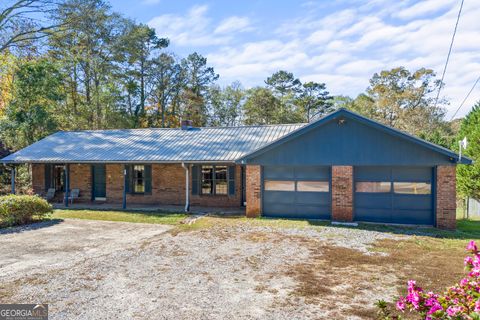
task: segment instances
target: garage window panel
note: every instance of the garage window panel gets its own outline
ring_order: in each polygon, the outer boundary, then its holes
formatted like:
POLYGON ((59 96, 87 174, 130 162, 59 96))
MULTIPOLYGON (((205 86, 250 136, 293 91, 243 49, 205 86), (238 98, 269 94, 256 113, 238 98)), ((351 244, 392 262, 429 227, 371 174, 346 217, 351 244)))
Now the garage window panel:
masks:
POLYGON ((329 182, 327 181, 297 181, 297 191, 302 192, 329 192, 329 182))
POLYGON ((363 181, 359 182, 355 182, 355 192, 374 193, 389 193, 391 190, 391 182, 387 181, 379 182, 370 182, 363 181))
POLYGON ((295 182, 293 181, 279 180, 265 180, 264 184, 264 189, 267 191, 295 191, 295 182))
POLYGON ((424 195, 431 194, 431 184, 427 182, 394 182, 394 192, 396 193, 403 194, 407 194, 424 195))

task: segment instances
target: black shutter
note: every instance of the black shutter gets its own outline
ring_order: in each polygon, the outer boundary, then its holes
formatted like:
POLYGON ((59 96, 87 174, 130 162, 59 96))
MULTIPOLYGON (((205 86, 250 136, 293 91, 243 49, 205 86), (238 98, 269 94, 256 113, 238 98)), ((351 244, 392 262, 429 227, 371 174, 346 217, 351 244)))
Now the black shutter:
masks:
POLYGON ((234 196, 235 194, 235 172, 236 166, 229 166, 228 169, 228 193, 230 196, 234 196))
POLYGON ((44 166, 45 180, 45 191, 52 187, 52 179, 51 181, 52 175, 52 165, 50 164, 45 164, 44 166))
POLYGON ((200 166, 196 165, 193 165, 191 169, 192 180, 191 193, 193 195, 198 195, 199 193, 199 178, 200 166))
POLYGON ((126 170, 126 184, 125 189, 126 187, 126 193, 130 193, 131 187, 131 170, 132 166, 130 165, 125 165, 124 170, 126 170))
POLYGON ((145 186, 145 193, 147 194, 151 194, 152 192, 152 170, 151 165, 145 165, 144 168, 144 172, 145 176, 144 180, 145 186))

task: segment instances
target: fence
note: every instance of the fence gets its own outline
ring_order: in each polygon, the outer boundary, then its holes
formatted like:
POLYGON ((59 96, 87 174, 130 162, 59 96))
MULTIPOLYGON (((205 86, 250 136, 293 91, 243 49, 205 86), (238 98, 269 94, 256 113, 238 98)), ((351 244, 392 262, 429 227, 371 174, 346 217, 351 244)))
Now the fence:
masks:
POLYGON ((480 201, 476 199, 472 198, 466 198, 460 206, 461 208, 463 218, 479 220, 480 218, 480 201))

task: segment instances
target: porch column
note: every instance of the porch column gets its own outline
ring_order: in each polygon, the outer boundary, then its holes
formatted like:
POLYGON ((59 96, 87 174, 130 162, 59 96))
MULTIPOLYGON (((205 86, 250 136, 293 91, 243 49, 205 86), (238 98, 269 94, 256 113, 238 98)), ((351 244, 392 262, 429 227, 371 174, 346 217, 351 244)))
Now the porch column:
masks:
POLYGON ((66 164, 65 167, 65 203, 65 207, 68 207, 69 205, 69 198, 70 180, 69 174, 70 172, 70 168, 69 164, 66 164))
POLYGON ((126 201, 127 195, 127 182, 128 184, 127 177, 127 167, 125 164, 123 173, 124 177, 123 195, 122 208, 125 209, 126 209, 126 205, 127 199, 126 201))
POLYGON ((15 182, 16 170, 15 166, 12 166, 11 173, 11 194, 15 194, 15 182))
POLYGON ((184 211, 187 212, 189 212, 190 206, 190 201, 189 197, 190 191, 189 181, 190 173, 190 165, 183 163, 182 162, 182 166, 185 170, 185 181, 186 185, 185 192, 186 192, 185 197, 185 207, 184 211))

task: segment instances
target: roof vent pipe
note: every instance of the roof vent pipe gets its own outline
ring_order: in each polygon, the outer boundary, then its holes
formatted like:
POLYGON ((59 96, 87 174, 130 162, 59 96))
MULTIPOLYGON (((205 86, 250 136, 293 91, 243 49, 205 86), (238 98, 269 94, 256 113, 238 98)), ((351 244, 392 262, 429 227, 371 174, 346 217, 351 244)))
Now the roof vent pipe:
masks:
POLYGON ((193 121, 191 120, 182 120, 181 123, 181 129, 184 130, 188 130, 193 128, 193 121))

